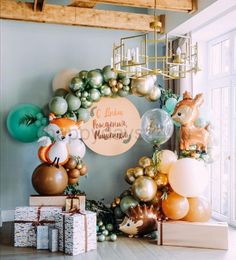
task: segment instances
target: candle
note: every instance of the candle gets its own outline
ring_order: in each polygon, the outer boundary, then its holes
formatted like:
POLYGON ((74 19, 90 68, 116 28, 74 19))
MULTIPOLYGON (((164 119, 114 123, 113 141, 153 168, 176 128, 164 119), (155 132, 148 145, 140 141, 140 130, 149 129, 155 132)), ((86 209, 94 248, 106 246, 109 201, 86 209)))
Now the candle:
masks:
POLYGON ((113 69, 113 57, 111 57, 111 69, 113 69))
POLYGON ((136 63, 139 63, 139 49, 140 48, 136 47, 136 58, 135 59, 136 63))

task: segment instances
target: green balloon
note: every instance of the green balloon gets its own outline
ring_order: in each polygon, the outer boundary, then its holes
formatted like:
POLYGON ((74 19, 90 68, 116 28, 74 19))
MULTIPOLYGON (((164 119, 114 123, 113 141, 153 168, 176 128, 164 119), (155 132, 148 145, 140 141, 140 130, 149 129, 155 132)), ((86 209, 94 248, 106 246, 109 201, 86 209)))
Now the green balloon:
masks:
POLYGON ((109 231, 108 230, 104 230, 103 232, 102 230, 102 234, 106 236, 110 235, 109 234, 109 231))
POLYGON ((99 90, 95 89, 91 89, 89 92, 91 99, 91 100, 96 102, 100 100, 101 95, 99 90))
POLYGON ((107 223, 106 228, 108 231, 112 231, 113 229, 113 225, 112 224, 108 224, 107 223))
POLYGON ((125 213, 129 208, 134 207, 138 204, 138 201, 131 196, 126 196, 122 198, 120 202, 120 207, 122 212, 125 213))
POLYGON ((174 98, 168 98, 166 101, 165 105, 168 111, 172 114, 178 101, 174 98))
POLYGON ((81 102, 81 106, 86 109, 92 106, 92 102, 87 100, 81 102))
POLYGON ((37 119, 40 120, 44 117, 43 114, 44 113, 38 113, 36 116, 37 119))
POLYGON ((111 234, 110 236, 110 240, 113 242, 117 240, 117 235, 115 234, 111 234))
POLYGON ((83 70, 81 71, 80 71, 78 75, 79 75, 80 78, 84 81, 88 80, 87 79, 87 77, 88 71, 84 70, 83 70))
POLYGON ((87 109, 81 108, 80 109, 76 111, 78 115, 78 120, 81 121, 87 122, 90 118, 90 113, 87 109))
POLYGON ((61 115, 65 114, 68 108, 68 105, 65 99, 61 97, 55 96, 57 97, 53 97, 50 101, 49 104, 49 108, 51 112, 52 112, 56 115, 61 115))
POLYGON ((89 96, 89 92, 85 91, 82 92, 82 97, 88 98, 87 97, 89 96))
POLYGON ((125 97, 129 95, 129 92, 126 91, 122 89, 121 88, 118 92, 118 95, 122 97, 125 97))
POLYGON ((101 89, 101 94, 105 96, 111 96, 112 94, 111 88, 107 85, 106 84, 102 86, 101 89))
POLYGON ((30 116, 35 121, 37 113, 41 113, 41 109, 39 107, 32 104, 21 104, 21 105, 14 107, 10 112, 7 117, 7 127, 8 131, 12 137, 19 141, 28 143, 29 142, 33 142, 37 140, 38 138, 38 133, 39 127, 36 126, 35 123, 28 124, 24 121, 30 116))
POLYGON ((111 79, 115 79, 117 78, 117 74, 111 69, 111 66, 107 65, 109 66, 106 66, 104 67, 102 73, 103 71, 103 77, 105 82, 107 82, 111 79))
POLYGON ((68 93, 68 91, 62 88, 57 89, 54 93, 54 97, 55 96, 65 97, 68 93))
POLYGON ((81 105, 81 102, 79 98, 72 94, 69 94, 66 96, 66 100, 68 104, 68 107, 69 111, 74 111, 79 109, 81 105))
POLYGON ((37 120, 33 123, 38 127, 42 126, 41 125, 41 121, 39 120, 37 120))
POLYGON ((128 86, 124 86, 123 89, 125 91, 130 92, 130 87, 128 86))
POLYGON ((44 126, 48 125, 48 118, 44 117, 41 119, 41 125, 44 126))
POLYGON ((114 209, 114 214, 116 218, 116 219, 120 219, 124 217, 125 214, 123 213, 120 207, 121 206, 116 206, 114 209))
POLYGON ((77 96, 79 98, 81 98, 82 94, 83 93, 79 90, 78 90, 74 93, 76 97, 77 96))
POLYGON ((126 77, 122 79, 121 80, 122 84, 126 86, 128 86, 130 83, 130 78, 126 77))
POLYGON ((79 91, 83 91, 84 89, 84 83, 83 79, 82 79, 79 77, 74 77, 73 79, 72 77, 71 83, 70 81, 69 88, 72 89, 70 90, 74 92, 79 91))
POLYGON ((99 242, 101 242, 105 241, 106 237, 102 234, 97 237, 97 238, 99 242))
POLYGON ((96 88, 100 88, 101 84, 102 86, 103 81, 103 77, 100 71, 96 70, 92 70, 88 72, 88 82, 91 87, 96 88))

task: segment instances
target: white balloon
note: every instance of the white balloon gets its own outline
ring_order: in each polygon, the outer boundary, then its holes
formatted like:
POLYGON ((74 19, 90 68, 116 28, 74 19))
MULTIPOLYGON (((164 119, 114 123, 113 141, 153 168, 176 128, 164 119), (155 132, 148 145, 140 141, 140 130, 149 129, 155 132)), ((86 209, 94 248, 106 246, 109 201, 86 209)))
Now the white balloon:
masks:
POLYGON ((156 154, 157 166, 157 170, 162 173, 168 174, 169 171, 173 163, 177 161, 178 158, 176 154, 173 152, 169 150, 162 150, 157 153, 156 154))
POLYGON ((86 152, 86 148, 84 144, 81 140, 77 139, 76 140, 72 140, 68 145, 69 145, 69 153, 71 156, 83 158, 84 157, 86 152))
POLYGON ((52 83, 52 87, 53 91, 58 90, 56 89, 62 88, 68 90, 69 88, 69 84, 72 78, 76 76, 76 75, 79 71, 78 69, 72 68, 70 69, 65 69, 57 73, 54 77, 52 83))
POLYGON ((185 197, 196 197, 198 196, 204 191, 208 184, 209 178, 208 172, 203 162, 190 158, 184 158, 179 160, 178 160, 174 163, 172 165, 169 172, 168 179, 171 186, 174 191, 180 195, 184 196, 185 197))

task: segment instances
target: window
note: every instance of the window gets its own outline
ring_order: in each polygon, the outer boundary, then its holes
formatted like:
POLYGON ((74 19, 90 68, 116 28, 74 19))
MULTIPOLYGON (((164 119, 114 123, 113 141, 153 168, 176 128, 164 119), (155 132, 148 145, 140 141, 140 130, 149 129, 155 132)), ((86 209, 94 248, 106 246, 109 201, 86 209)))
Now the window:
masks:
POLYGON ((210 199, 212 204, 213 216, 218 219, 226 221, 235 226, 236 226, 236 31, 235 31, 208 42, 208 85, 208 96, 215 116, 214 121, 215 129, 218 140, 219 149, 217 159, 210 167, 211 174, 210 199))

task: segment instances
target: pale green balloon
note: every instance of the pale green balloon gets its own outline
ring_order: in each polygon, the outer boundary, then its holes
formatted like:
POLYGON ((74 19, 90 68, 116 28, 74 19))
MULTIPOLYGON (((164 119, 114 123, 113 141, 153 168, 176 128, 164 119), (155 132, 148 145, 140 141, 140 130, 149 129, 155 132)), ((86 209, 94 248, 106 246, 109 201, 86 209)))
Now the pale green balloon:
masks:
POLYGON ((81 102, 83 108, 87 109, 88 108, 92 106, 92 102, 87 100, 83 101, 82 100, 82 104, 81 102))
POLYGON ((76 111, 78 116, 78 121, 82 121, 87 122, 90 118, 90 114, 89 110, 88 110, 84 108, 81 108, 76 111))
POLYGON ((68 107, 69 111, 74 111, 80 108, 81 104, 81 102, 79 98, 72 94, 69 94, 66 96, 66 100, 68 104, 68 107))
POLYGON ((109 66, 106 66, 104 67, 102 72, 103 74, 104 81, 107 82, 111 79, 115 79, 117 78, 117 74, 111 69, 111 66, 107 65, 109 66))
POLYGON ((93 70, 89 71, 87 76, 89 85, 94 88, 100 88, 101 84, 102 86, 103 81, 103 77, 101 73, 97 70, 93 70))
POLYGON ((100 91, 96 89, 91 89, 89 92, 91 99, 91 100, 96 102, 100 100, 100 95, 101 97, 100 91))
POLYGON ((52 112, 56 115, 61 115, 65 114, 68 108, 68 106, 67 102, 64 98, 56 96, 57 97, 53 97, 50 101, 49 104, 49 108, 50 112, 52 112))
POLYGON ((165 105, 168 111, 172 113, 170 114, 172 114, 178 101, 174 98, 168 98, 165 103, 165 105))
POLYGON ((118 95, 122 97, 125 97, 129 95, 129 92, 126 91, 122 89, 118 91, 118 95))
POLYGON ((105 86, 104 84, 101 88, 101 94, 105 96, 111 96, 112 92, 110 87, 109 86, 105 84, 105 86))

